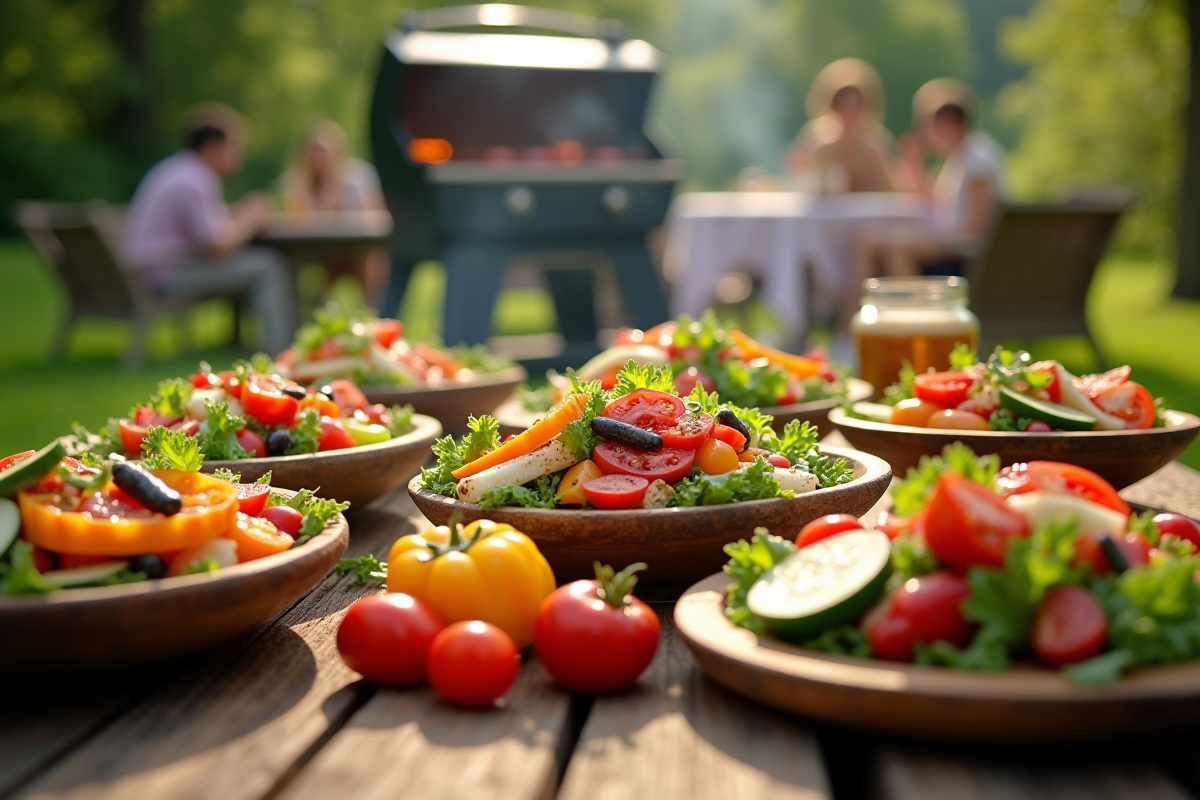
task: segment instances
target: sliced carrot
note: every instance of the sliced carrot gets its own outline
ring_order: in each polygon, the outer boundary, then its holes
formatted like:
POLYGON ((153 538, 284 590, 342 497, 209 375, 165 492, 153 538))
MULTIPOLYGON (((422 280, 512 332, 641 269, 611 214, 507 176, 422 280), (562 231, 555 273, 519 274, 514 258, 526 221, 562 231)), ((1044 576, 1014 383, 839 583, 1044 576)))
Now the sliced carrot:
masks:
POLYGON ((772 363, 776 364, 799 378, 806 378, 818 374, 823 368, 822 362, 802 356, 787 353, 768 346, 753 339, 739 330, 733 330, 730 335, 734 342, 745 354, 748 358, 765 357, 772 363))
POLYGON ((525 431, 510 439, 494 450, 452 472, 453 476, 458 480, 475 475, 489 468, 529 453, 558 436, 570 423, 582 418, 588 399, 587 395, 575 395, 570 398, 560 407, 525 431))

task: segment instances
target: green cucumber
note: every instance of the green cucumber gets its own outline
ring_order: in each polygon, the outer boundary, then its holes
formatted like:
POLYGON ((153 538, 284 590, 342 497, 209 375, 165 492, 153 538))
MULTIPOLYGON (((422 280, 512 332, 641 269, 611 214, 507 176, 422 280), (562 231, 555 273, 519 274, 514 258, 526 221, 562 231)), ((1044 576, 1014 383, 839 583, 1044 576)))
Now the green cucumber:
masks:
POLYGON ((763 620, 768 631, 778 638, 798 642, 814 637, 827 629, 856 622, 881 595, 891 570, 891 544, 887 535, 878 531, 856 530, 840 533, 802 548, 764 573, 752 586, 747 596, 747 605, 750 611, 763 620))
POLYGON ((855 413, 870 420, 887 423, 890 419, 891 415, 893 411, 893 407, 884 404, 861 401, 856 403, 852 404, 851 409, 855 413))
POLYGON ((1025 417, 1046 422, 1051 428, 1070 431, 1089 431, 1095 429, 1097 418, 1063 405, 1037 399, 1020 393, 1006 386, 999 388, 1001 405, 1020 417, 1025 417))
POLYGON ((386 426, 376 423, 364 422, 353 418, 343 419, 343 425, 354 441, 359 446, 384 442, 392 438, 390 431, 386 426))
POLYGON ((0 473, 0 497, 8 497, 15 496, 17 492, 35 485, 53 470, 56 466, 67 454, 66 446, 57 438, 55 441, 41 449, 31 457, 15 463, 0 473))
POLYGON ((59 588, 68 588, 95 583, 116 575, 128 566, 128 561, 122 560, 118 561, 114 560, 73 568, 44 572, 41 576, 44 581, 59 588))
POLYGON ((17 536, 20 528, 20 515, 18 505, 8 498, 0 498, 0 556, 3 556, 17 536))

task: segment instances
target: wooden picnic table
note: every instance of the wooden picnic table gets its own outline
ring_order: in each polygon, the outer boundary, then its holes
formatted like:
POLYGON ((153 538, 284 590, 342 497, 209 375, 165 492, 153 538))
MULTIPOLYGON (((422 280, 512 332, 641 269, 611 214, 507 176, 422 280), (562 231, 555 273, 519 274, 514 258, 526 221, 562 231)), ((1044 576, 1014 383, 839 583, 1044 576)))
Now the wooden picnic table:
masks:
MULTIPOLYGON (((0 700, 0 798, 210 798, 224 800, 363 798, 627 800, 631 798, 913 799, 1124 798, 1162 800, 1200 796, 1200 737, 1051 749, 960 745, 889 738, 791 717, 748 703, 706 679, 671 625, 671 600, 654 600, 663 623, 663 639, 653 665, 633 691, 590 699, 555 687, 532 653, 526 653, 519 681, 496 710, 472 711, 445 706, 428 688, 396 690, 367 685, 341 663, 334 638, 340 618, 353 600, 375 590, 353 585, 351 578, 331 576, 280 616, 235 641, 186 659, 108 677, 8 684, 0 700)), ((428 525, 401 490, 351 514, 350 556, 385 553, 395 538, 428 525)), ((1175 463, 1122 493, 1130 501, 1200 517, 1200 473, 1175 463)))

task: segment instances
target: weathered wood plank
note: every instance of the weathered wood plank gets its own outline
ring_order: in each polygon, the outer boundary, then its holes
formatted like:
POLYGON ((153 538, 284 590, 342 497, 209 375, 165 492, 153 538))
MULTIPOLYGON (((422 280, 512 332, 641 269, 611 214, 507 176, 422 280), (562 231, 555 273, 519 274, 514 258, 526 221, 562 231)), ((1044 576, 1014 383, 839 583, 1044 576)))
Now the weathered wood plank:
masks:
MULTIPOLYGON (((270 793, 361 704, 370 691, 343 665, 336 651, 335 632, 347 605, 372 589, 351 586, 349 578, 329 578, 275 621, 263 627, 244 647, 201 654, 178 676, 32 782, 18 796, 38 798, 114 798, 143 797, 257 799, 270 793)), ((424 522, 404 494, 393 501, 358 513, 351 519, 350 555, 385 552, 395 538, 424 522)))
POLYGON ((729 800, 744 797, 797 800, 831 797, 828 778, 823 767, 817 739, 802 723, 743 701, 707 680, 674 630, 668 604, 655 604, 663 623, 663 638, 654 662, 633 691, 596 698, 560 789, 559 800, 626 800, 631 797, 729 800))
POLYGON ((1200 518, 1200 473, 1178 462, 1172 462, 1152 475, 1124 489, 1121 494, 1126 500, 1187 515, 1193 518, 1200 518))

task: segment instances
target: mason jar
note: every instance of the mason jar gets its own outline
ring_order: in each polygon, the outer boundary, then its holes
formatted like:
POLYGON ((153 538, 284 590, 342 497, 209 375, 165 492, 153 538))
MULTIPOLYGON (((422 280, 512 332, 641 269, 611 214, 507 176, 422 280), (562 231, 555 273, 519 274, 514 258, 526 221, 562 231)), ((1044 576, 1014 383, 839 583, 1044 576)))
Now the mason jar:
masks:
POLYGON ((918 373, 933 369, 940 372, 949 369, 949 355, 958 343, 967 344, 973 351, 977 347, 980 327, 978 319, 968 308, 968 281, 960 277, 912 277, 908 278, 875 278, 864 281, 860 309, 851 321, 850 330, 856 341, 861 377, 875 386, 877 395, 881 395, 884 388, 896 382, 903 362, 908 361, 918 373))

